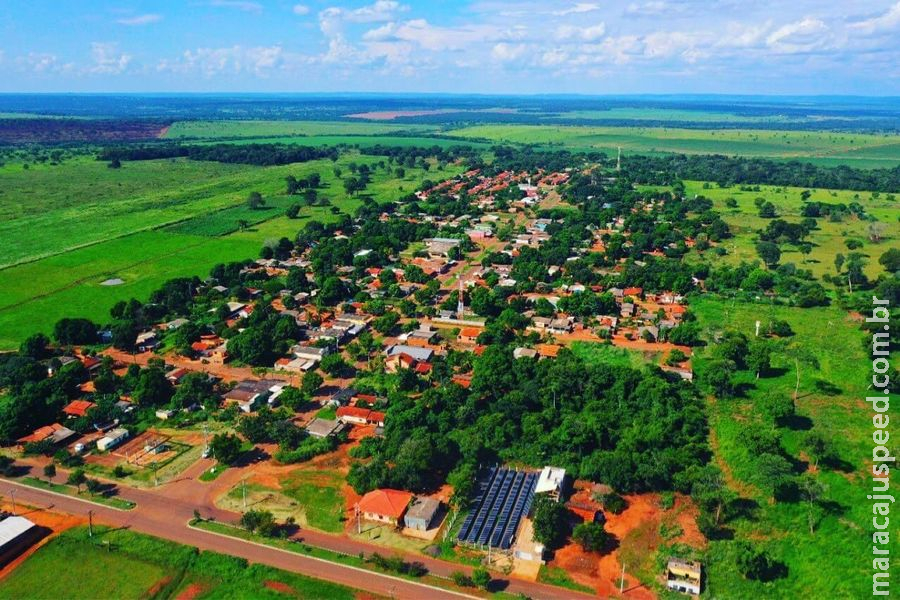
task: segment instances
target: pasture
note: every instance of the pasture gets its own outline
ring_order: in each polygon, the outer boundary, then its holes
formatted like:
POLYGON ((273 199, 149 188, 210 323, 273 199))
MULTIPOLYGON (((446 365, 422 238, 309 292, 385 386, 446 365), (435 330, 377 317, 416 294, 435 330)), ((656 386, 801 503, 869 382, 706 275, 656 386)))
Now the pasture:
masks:
MULTIPOLYGON (((782 245, 781 263, 791 262, 800 268, 811 270, 816 277, 835 273, 834 261, 837 254, 847 255, 850 251, 845 242, 851 239, 864 244, 859 251, 867 255, 866 273, 872 279, 884 270, 877 262, 880 255, 890 248, 900 248, 900 224, 896 215, 897 203, 886 194, 874 196, 870 193, 840 190, 810 189, 809 201, 848 205, 858 202, 875 221, 864 220, 854 216, 845 217, 842 221, 835 222, 826 217, 817 218, 817 228, 807 237, 813 248, 807 256, 797 247, 787 244, 782 245), (881 238, 877 241, 870 241, 870 235, 876 231, 881 238)), ((768 186, 759 186, 759 191, 743 191, 737 186, 721 188, 714 184, 707 185, 702 182, 686 181, 685 186, 687 196, 702 195, 713 201, 714 209, 721 214, 732 230, 734 238, 722 242, 728 252, 722 259, 730 264, 759 260, 755 249, 756 231, 766 228, 770 219, 759 217, 755 202, 758 197, 774 204, 778 218, 791 222, 799 222, 802 218, 804 188, 768 186), (738 205, 732 209, 725 204, 728 199, 734 199, 738 205)))
POLYGON ((620 146, 625 153, 653 154, 671 153, 736 155, 777 159, 823 159, 842 164, 864 168, 882 167, 891 168, 900 164, 900 136, 833 132, 756 130, 750 129, 716 130, 681 129, 675 128, 524 125, 485 125, 460 128, 448 131, 450 135, 494 142, 525 144, 576 151, 604 151, 612 156, 620 146))
MULTIPOLYGON (((781 597, 860 597, 870 590, 871 540, 865 533, 871 526, 871 508, 863 500, 870 482, 871 426, 870 408, 865 401, 871 369, 859 324, 837 307, 805 309, 702 297, 691 300, 691 307, 708 336, 725 328, 739 331, 752 338, 755 320, 784 319, 797 334, 785 343, 802 345, 816 356, 818 367, 802 366, 800 372, 800 393, 796 403, 798 417, 789 424, 776 427, 786 453, 795 458, 798 471, 811 471, 825 487, 826 509, 815 513, 815 528, 810 534, 806 502, 774 501, 756 487, 755 459, 740 441, 742 431, 772 427, 756 404, 767 395, 793 395, 796 364, 782 352, 775 352, 771 372, 756 380, 751 373, 740 373, 739 380, 747 393, 734 399, 709 401, 711 436, 715 462, 722 468, 730 486, 749 502, 750 509, 725 525, 734 531, 735 540, 750 540, 767 549, 773 557, 787 565, 787 577, 775 583, 781 597), (844 467, 813 469, 800 449, 803 438, 811 430, 831 440, 844 467)), ((711 596, 760 597, 769 595, 773 585, 744 579, 736 570, 734 541, 712 541, 707 554, 708 592, 711 596)), ((701 374, 710 354, 699 352, 694 363, 701 374)), ((897 413, 895 399, 891 421, 897 413)))
POLYGON ((232 120, 219 120, 215 121, 179 121, 172 124, 163 137, 173 139, 207 139, 297 137, 331 135, 356 136, 371 136, 424 133, 436 130, 438 126, 332 121, 300 121, 232 120))

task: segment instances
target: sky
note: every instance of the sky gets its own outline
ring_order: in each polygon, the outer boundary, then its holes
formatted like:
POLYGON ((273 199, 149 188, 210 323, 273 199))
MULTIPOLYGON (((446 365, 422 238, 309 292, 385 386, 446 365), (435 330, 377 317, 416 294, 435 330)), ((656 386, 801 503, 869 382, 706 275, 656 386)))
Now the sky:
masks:
POLYGON ((506 1, 305 0, 301 3, 278 0, 90 0, 4 0, 0 5, 0 92, 361 92, 527 94, 627 94, 664 93, 900 95, 900 0, 742 0, 506 1))

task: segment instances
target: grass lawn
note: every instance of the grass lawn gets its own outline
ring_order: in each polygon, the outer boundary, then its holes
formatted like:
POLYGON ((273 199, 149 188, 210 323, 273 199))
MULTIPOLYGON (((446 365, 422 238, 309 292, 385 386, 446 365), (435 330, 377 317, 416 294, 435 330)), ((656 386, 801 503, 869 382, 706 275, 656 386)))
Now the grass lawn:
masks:
POLYGON ((57 484, 33 477, 28 476, 18 480, 19 483, 41 489, 47 490, 88 501, 124 510, 130 510, 136 506, 133 502, 119 498, 115 496, 108 496, 101 494, 91 494, 84 490, 80 492, 73 486, 62 484, 57 484))
POLYGON ((240 511, 244 511, 244 497, 246 493, 246 509, 269 510, 280 520, 294 517, 300 525, 332 533, 339 533, 343 531, 344 504, 341 489, 344 479, 340 473, 332 471, 311 471, 307 469, 297 469, 281 480, 280 490, 248 481, 245 488, 240 483, 233 487, 218 503, 224 508, 240 511))
POLYGON ((199 552, 194 548, 121 529, 113 530, 95 527, 95 536, 90 539, 86 528, 81 527, 64 532, 37 551, 0 583, 0 596, 27 600, 86 599, 114 597, 122 600, 148 598, 169 599, 178 597, 189 587, 200 598, 283 598, 285 593, 293 597, 306 599, 331 598, 342 600, 355 598, 354 591, 343 586, 257 564, 249 565, 245 560, 211 552, 199 552))
POLYGON ((587 363, 604 363, 616 366, 624 366, 639 369, 649 362, 645 354, 641 352, 613 346, 613 345, 589 342, 574 342, 570 347, 573 353, 587 363))
POLYGON ((551 567, 547 565, 542 565, 539 570, 538 579, 539 582, 586 593, 594 593, 594 590, 588 586, 577 583, 571 577, 564 569, 557 567, 551 567))
MULTIPOLYGON (((809 532, 807 507, 804 503, 774 502, 753 485, 754 460, 739 441, 740 433, 750 427, 767 426, 754 404, 766 394, 791 395, 794 388, 795 364, 779 353, 773 357, 773 373, 756 381, 751 374, 742 374, 741 382, 750 388, 745 397, 710 401, 710 424, 716 461, 724 470, 731 486, 758 505, 751 515, 729 522, 736 540, 751 540, 767 549, 773 557, 787 565, 787 578, 769 584, 745 580, 735 568, 735 544, 730 541, 712 541, 707 554, 708 594, 717 597, 766 597, 777 592, 780 597, 860 597, 871 592, 871 537, 865 533, 871 529, 871 508, 864 499, 870 491, 871 421, 870 408, 865 402, 871 370, 863 333, 847 314, 835 307, 804 309, 755 303, 739 303, 707 297, 691 300, 691 307, 708 333, 726 328, 738 330, 752 338, 755 320, 784 319, 797 334, 790 340, 814 352, 820 367, 802 367, 800 395, 796 403, 799 424, 778 429, 785 451, 805 466, 799 447, 808 427, 832 441, 839 458, 850 466, 846 473, 821 467, 815 475, 827 488, 826 498, 834 504, 820 515, 813 534, 809 532), (820 380, 832 384, 837 389, 828 391, 816 382, 820 380)), ((701 351, 694 363, 701 373, 707 357, 701 351)), ((890 421, 900 417, 895 397, 890 421)), ((900 550, 894 541, 894 551, 900 550)))

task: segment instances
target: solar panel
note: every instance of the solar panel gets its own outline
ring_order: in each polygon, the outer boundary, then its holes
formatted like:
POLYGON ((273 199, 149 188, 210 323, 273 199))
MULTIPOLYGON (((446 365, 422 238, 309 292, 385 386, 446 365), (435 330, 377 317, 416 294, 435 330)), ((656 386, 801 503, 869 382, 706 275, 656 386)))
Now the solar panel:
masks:
POLYGON ((522 517, 530 510, 537 478, 535 473, 518 472, 495 465, 478 481, 472 503, 473 509, 465 518, 457 536, 459 542, 497 547, 505 550, 510 548, 522 517))
POLYGON ((467 541, 474 543, 485 543, 480 541, 481 534, 485 521, 490 515, 495 503, 500 488, 508 476, 509 472, 504 469, 494 479, 494 484, 490 487, 483 503, 474 522, 472 529, 467 537, 467 541))

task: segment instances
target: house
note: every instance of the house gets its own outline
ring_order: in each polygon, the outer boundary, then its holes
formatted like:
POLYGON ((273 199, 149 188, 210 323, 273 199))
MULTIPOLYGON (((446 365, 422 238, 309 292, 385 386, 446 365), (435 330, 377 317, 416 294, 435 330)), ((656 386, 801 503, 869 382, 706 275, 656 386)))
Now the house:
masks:
POLYGON ((175 411, 170 409, 158 409, 155 413, 156 417, 161 420, 167 420, 175 415, 175 411))
POLYGON ((38 527, 31 521, 23 517, 14 515, 5 517, 0 523, 0 567, 7 565, 40 539, 47 530, 38 527))
POLYGON ((462 343, 476 343, 476 339, 481 333, 481 329, 474 327, 462 327, 458 335, 458 341, 462 343))
POLYGON ((168 331, 172 331, 177 329, 191 322, 185 318, 178 318, 164 324, 163 323, 163 328, 168 331))
POLYGON ((139 352, 146 352, 155 348, 158 344, 158 340, 156 332, 151 330, 152 331, 143 332, 137 335, 135 343, 135 346, 139 352))
POLYGON ((385 413, 361 407, 342 406, 335 411, 337 417, 340 422, 364 425, 369 425, 384 426, 385 420, 385 413))
POLYGON ((537 351, 531 348, 518 347, 513 350, 513 356, 515 359, 526 358, 533 358, 537 357, 537 351))
POLYGON ((698 562, 672 558, 667 562, 666 573, 666 584, 668 589, 678 592, 695 595, 699 595, 701 591, 702 573, 702 565, 698 562))
POLYGON ((633 317, 635 310, 635 306, 631 303, 622 303, 620 309, 620 313, 621 317, 626 318, 633 317))
POLYGON ((176 368, 166 374, 166 379, 173 384, 178 384, 184 376, 191 372, 184 368, 176 368))
POLYGON ((328 437, 332 435, 336 435, 343 431, 345 425, 339 421, 319 418, 315 418, 311 422, 307 424, 305 428, 308 434, 313 437, 322 438, 328 437))
POLYGON ((545 494, 552 499, 559 501, 563 492, 566 474, 565 469, 556 467, 545 466, 541 472, 538 478, 534 493, 537 494, 545 494))
POLYGON ((433 257, 448 257, 453 249, 459 247, 462 240, 450 238, 428 238, 424 240, 428 254, 433 257))
POLYGON ((419 531, 426 531, 430 529, 441 507, 441 503, 437 500, 432 498, 420 498, 414 498, 412 503, 408 508, 403 518, 404 525, 408 528, 419 531))
POLYGON ((659 328, 655 326, 640 326, 638 329, 638 336, 643 339, 649 342, 654 342, 658 341, 659 337, 659 328))
POLYGON ((228 403, 237 403, 239 407, 243 412, 248 413, 253 411, 259 403, 266 401, 273 390, 270 389, 270 382, 265 381, 245 380, 236 385, 233 389, 227 392, 223 395, 223 399, 228 403))
POLYGON ((407 334, 406 339, 407 344, 422 347, 420 346, 431 344, 438 335, 438 332, 427 325, 423 325, 418 329, 407 334))
POLYGON ((312 346, 305 346, 295 345, 290 350, 293 355, 298 358, 308 360, 317 363, 323 358, 330 353, 328 348, 312 346))
POLYGON ((357 509, 363 518, 367 520, 390 524, 395 526, 399 524, 414 496, 408 492, 391 489, 376 489, 364 495, 357 504, 357 509))
POLYGON ((337 407, 347 406, 357 393, 356 389, 350 388, 340 388, 331 397, 328 402, 329 405, 337 407))
POLYGON ((538 344, 536 348, 537 353, 540 359, 549 358, 556 358, 558 354, 562 347, 560 345, 550 344, 538 344))
POLYGON ((104 437, 96 441, 97 448, 101 451, 106 451, 116 446, 129 437, 129 433, 127 429, 123 428, 116 428, 109 431, 104 437))
POLYGON ((57 423, 49 425, 44 426, 37 429, 31 434, 17 440, 19 444, 37 443, 49 440, 52 445, 59 445, 77 433, 57 423))
POLYGON ((90 409, 94 407, 96 403, 84 400, 75 400, 66 405, 62 410, 62 412, 69 417, 75 418, 84 417, 90 409))

